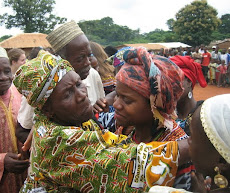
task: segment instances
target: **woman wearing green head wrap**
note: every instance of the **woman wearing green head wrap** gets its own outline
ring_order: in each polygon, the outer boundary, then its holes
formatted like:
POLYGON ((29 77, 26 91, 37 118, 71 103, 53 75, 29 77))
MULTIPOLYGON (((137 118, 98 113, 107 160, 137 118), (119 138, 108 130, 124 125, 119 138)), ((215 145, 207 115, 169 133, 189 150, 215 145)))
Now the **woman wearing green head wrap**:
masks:
MULTIPOLYGON (((78 189, 82 192, 138 192, 147 191, 152 185, 172 185, 177 170, 179 154, 177 142, 151 142, 146 144, 142 143, 138 145, 133 143, 125 136, 119 135, 103 130, 91 119, 93 115, 92 107, 87 96, 86 88, 79 76, 71 67, 68 62, 52 55, 47 52, 40 51, 38 57, 21 67, 17 72, 14 82, 19 91, 27 98, 29 104, 36 108, 35 113, 36 113, 31 151, 31 169, 24 186, 22 187, 21 192, 35 191, 38 192, 73 192, 78 189), (163 175, 156 173, 159 171, 164 171, 163 175)), ((182 144, 180 151, 185 147, 182 144)), ((187 140, 180 143, 187 143, 187 140)))

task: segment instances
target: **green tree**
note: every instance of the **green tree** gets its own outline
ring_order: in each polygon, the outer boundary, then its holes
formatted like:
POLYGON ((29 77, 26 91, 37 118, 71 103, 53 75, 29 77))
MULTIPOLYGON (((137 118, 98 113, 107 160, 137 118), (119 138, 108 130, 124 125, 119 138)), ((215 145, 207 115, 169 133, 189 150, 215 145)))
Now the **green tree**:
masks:
POLYGON ((4 6, 12 8, 14 14, 11 15, 7 13, 0 15, 0 23, 1 25, 5 24, 5 27, 8 29, 15 27, 19 28, 25 32, 26 33, 37 32, 44 33, 48 33, 53 30, 56 24, 60 24, 66 21, 66 18, 62 18, 54 15, 52 13, 54 7, 55 1, 56 0, 4 0, 4 6))
POLYGON ((0 42, 5 40, 13 36, 11 35, 5 35, 1 37, 0 38, 0 42))
POLYGON ((168 19, 166 23, 166 24, 171 32, 173 29, 173 25, 175 21, 172 17, 171 19, 168 19))
POLYGON ((220 19, 221 19, 221 24, 218 29, 218 30, 220 33, 225 34, 230 33, 230 14, 224 14, 226 15, 222 15, 220 19))
POLYGON ((217 13, 216 9, 215 9, 209 5, 208 4, 206 0, 195 0, 189 5, 187 5, 179 11, 176 15, 176 19, 173 25, 173 29, 180 39, 183 42, 193 46, 204 44, 208 45, 210 43, 211 39, 211 35, 213 31, 215 31, 220 24, 220 19, 217 18, 217 13))
POLYGON ((134 39, 139 37, 139 29, 135 30, 132 30, 126 26, 122 26, 115 24, 114 25, 113 19, 109 17, 105 17, 100 20, 82 21, 78 23, 81 28, 85 33, 90 40, 95 41, 97 40, 97 42, 103 45, 108 45, 106 44, 113 45, 117 45, 119 41, 119 43, 124 42, 128 42, 134 40, 134 39))
POLYGON ((175 33, 171 31, 165 31, 161 29, 155 29, 155 30, 150 32, 146 34, 145 35, 145 39, 149 41, 148 42, 156 43, 161 42, 172 42, 177 41, 177 37, 175 33))

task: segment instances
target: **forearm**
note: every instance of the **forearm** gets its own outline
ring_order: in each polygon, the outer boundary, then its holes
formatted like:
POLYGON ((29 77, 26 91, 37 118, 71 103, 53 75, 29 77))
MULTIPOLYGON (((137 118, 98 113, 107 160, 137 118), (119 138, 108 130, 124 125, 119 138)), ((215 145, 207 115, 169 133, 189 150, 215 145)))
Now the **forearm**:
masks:
POLYGON ((71 187, 80 190, 85 184, 91 184, 94 188, 95 192, 99 191, 100 187, 105 186, 108 191, 121 191, 121 186, 126 190, 132 190, 132 188, 147 188, 146 182, 149 187, 153 185, 172 185, 174 180, 169 177, 173 177, 176 176, 178 155, 178 147, 177 142, 153 142, 146 144, 138 144, 130 143, 130 140, 126 141, 126 137, 118 136, 110 132, 96 131, 86 131, 76 128, 68 128, 64 129, 58 128, 54 130, 49 130, 52 136, 47 135, 44 139, 35 131, 34 135, 35 141, 34 146, 31 148, 36 150, 32 152, 32 161, 33 171, 38 175, 37 179, 47 178, 47 181, 53 181, 53 184, 59 184, 60 186, 71 187), (165 169, 165 175, 168 177, 163 180, 160 174, 152 175, 152 170, 157 171, 159 165, 165 169))
POLYGON ((178 162, 179 165, 182 165, 189 162, 190 160, 191 162, 191 158, 189 154, 189 147, 188 140, 190 139, 183 139, 185 140, 178 141, 179 154, 180 154, 178 162))
POLYGON ((21 126, 19 122, 17 124, 16 132, 16 136, 18 140, 22 143, 24 143, 26 140, 29 134, 30 130, 31 129, 26 129, 21 126))

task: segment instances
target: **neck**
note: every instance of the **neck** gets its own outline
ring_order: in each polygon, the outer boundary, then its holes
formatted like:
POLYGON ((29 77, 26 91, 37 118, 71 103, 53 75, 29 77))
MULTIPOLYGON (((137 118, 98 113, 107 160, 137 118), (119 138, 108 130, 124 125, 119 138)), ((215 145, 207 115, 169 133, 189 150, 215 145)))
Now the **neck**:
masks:
POLYGON ((192 109, 196 107, 197 102, 193 97, 190 99, 187 97, 181 101, 178 101, 177 108, 178 118, 181 119, 185 119, 188 115, 192 109))
POLYGON ((150 123, 152 124, 147 124, 139 126, 136 126, 135 129, 135 137, 138 142, 142 142, 146 143, 151 142, 153 137, 153 133, 152 129, 156 129, 157 128, 153 128, 154 123, 150 123))

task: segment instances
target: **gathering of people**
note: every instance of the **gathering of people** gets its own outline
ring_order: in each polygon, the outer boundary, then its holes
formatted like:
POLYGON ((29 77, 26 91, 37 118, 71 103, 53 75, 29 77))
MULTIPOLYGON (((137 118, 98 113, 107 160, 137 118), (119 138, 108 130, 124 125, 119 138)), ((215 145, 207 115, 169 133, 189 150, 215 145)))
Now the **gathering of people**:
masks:
POLYGON ((195 47, 188 48, 184 48, 180 47, 176 49, 172 49, 166 50, 168 49, 161 49, 159 53, 158 51, 156 54, 164 56, 168 58, 170 58, 176 56, 190 56, 196 62, 201 64, 203 74, 208 84, 215 85, 217 85, 217 87, 229 87, 230 85, 230 46, 227 50, 225 49, 220 50, 218 46, 212 46, 212 50, 208 50, 206 46, 202 45, 194 48, 195 47))
POLYGON ((24 50, 15 48, 7 52, 0 46, 0 114, 1 118, 0 139, 0 192, 9 193, 70 193, 74 192, 91 193, 119 192, 180 193, 198 192, 203 193, 225 193, 230 192, 230 112, 230 94, 218 95, 205 100, 196 101, 192 92, 197 83, 204 88, 209 84, 217 84, 217 86, 227 86, 229 82, 230 47, 225 59, 216 46, 210 54, 205 46, 197 47, 193 52, 186 50, 181 54, 178 50, 165 52, 153 53, 143 47, 125 47, 119 50, 111 46, 105 48, 96 42, 89 41, 87 37, 75 21, 71 21, 63 24, 48 34, 47 39, 52 48, 37 47, 32 49, 27 59, 24 50))

